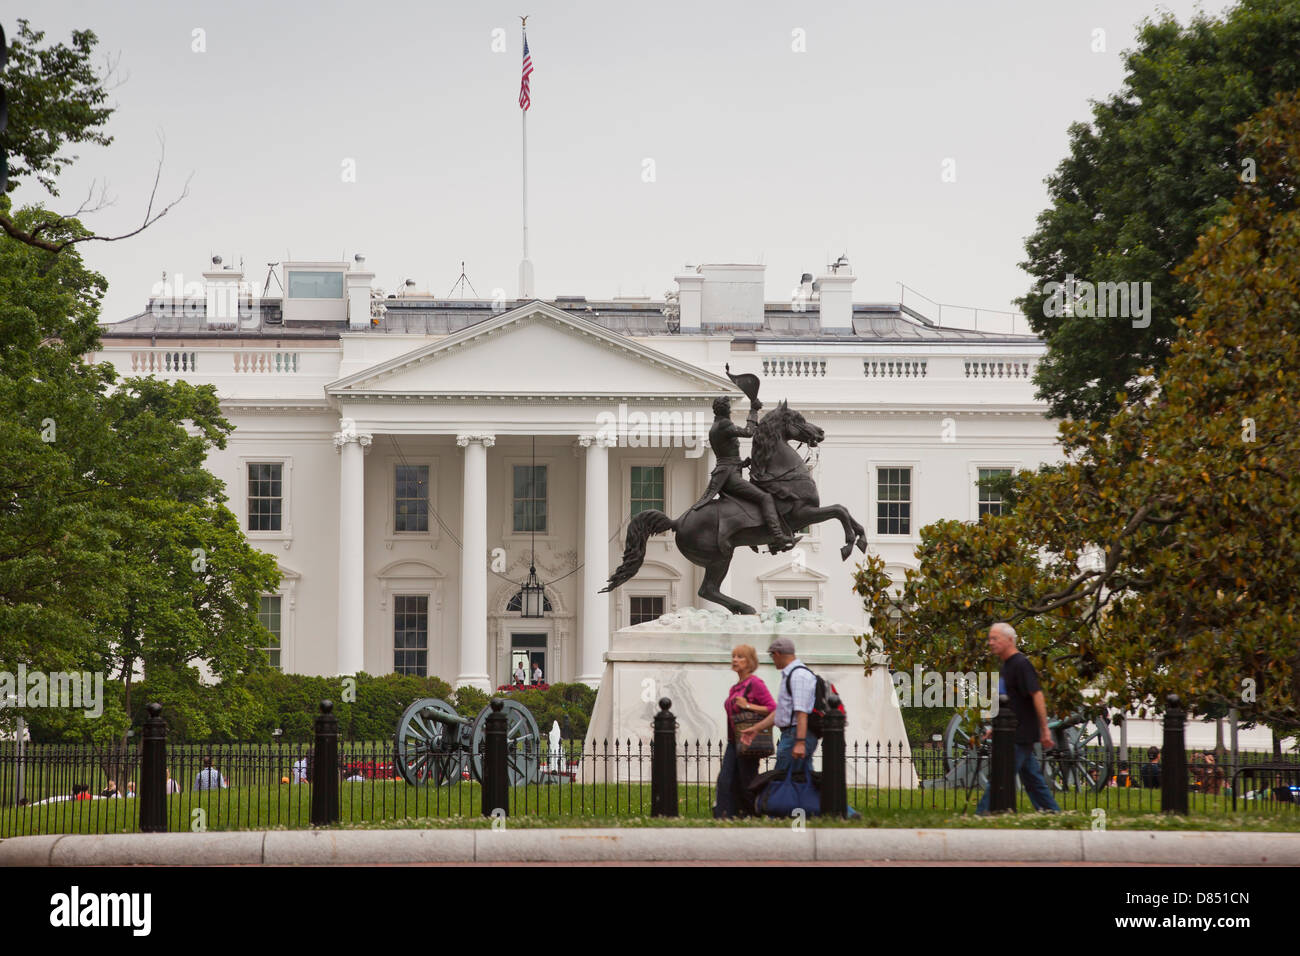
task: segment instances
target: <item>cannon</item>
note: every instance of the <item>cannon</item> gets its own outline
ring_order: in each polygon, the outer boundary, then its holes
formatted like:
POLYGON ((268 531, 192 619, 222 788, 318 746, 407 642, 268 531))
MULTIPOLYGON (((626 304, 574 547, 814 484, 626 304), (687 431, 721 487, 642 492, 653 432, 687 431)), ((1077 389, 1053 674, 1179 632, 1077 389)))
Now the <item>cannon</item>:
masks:
MULTIPOLYGON (((475 781, 482 782, 487 719, 492 710, 485 706, 473 720, 459 715, 449 703, 435 698, 424 698, 416 701, 407 708, 399 721, 395 737, 395 746, 398 772, 407 783, 443 785, 462 780, 467 770, 475 781)), ((507 773, 510 787, 538 782, 541 752, 539 728, 531 712, 516 700, 504 699, 502 712, 507 722, 507 773)))
MULTIPOLYGON (((1105 788, 1114 772, 1115 755, 1105 715, 1095 716, 1081 713, 1049 721, 1048 725, 1056 745, 1044 755, 1039 744, 1035 745, 1045 779, 1054 791, 1098 792, 1105 788)), ((980 785, 987 786, 989 762, 986 750, 981 760, 981 743, 990 723, 977 723, 968 712, 958 711, 949 722, 944 735, 944 768, 948 777, 964 786, 971 783, 970 776, 977 773, 980 785)))

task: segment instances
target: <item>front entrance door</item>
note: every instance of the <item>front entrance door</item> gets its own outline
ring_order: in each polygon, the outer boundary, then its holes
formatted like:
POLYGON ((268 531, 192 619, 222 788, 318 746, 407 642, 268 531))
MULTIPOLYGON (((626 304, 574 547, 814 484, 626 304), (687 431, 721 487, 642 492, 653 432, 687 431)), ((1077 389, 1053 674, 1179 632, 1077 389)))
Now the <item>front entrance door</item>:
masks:
POLYGON ((533 673, 535 668, 541 669, 543 681, 547 680, 546 643, 547 637, 546 633, 512 633, 511 638, 510 672, 509 683, 516 683, 516 671, 522 665, 526 677, 524 682, 528 684, 534 683, 533 673))

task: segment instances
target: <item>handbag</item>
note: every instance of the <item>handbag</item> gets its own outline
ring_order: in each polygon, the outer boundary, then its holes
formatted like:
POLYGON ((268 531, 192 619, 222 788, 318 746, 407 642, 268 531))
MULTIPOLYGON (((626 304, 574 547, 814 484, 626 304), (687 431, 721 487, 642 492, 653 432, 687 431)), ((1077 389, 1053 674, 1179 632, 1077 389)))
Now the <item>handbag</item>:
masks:
MULTIPOLYGON (((736 751, 738 755, 753 758, 758 758, 775 755, 775 745, 772 731, 770 727, 756 735, 750 744, 743 743, 740 736, 742 732, 760 721, 762 717, 749 710, 745 710, 742 717, 740 713, 733 714, 731 718, 736 737, 735 742, 736 751)), ((740 696, 745 699, 743 691, 740 696)))
POLYGON ((779 817, 788 817, 801 808, 809 817, 820 814, 820 796, 812 775, 804 764, 796 778, 795 764, 793 760, 784 777, 772 779, 756 800, 756 808, 760 814, 779 817))

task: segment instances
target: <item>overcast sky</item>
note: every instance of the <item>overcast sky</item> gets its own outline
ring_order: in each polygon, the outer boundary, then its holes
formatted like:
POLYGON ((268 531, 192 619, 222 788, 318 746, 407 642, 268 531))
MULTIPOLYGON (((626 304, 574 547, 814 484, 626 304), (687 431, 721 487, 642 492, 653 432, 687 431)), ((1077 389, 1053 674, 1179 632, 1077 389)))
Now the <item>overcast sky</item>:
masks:
MULTIPOLYGON (((717 2, 368 2, 93 2, 0 0, 0 19, 9 31, 25 15, 52 40, 89 27, 127 76, 113 94, 112 146, 80 149, 80 160, 63 176, 56 210, 76 208, 92 179, 107 181, 117 204, 86 220, 101 234, 138 226, 154 175, 160 133, 167 140, 160 199, 174 197, 192 172, 189 197, 144 234, 119 243, 81 245, 84 257, 110 281, 103 318, 114 321, 140 311, 163 271, 198 278, 214 252, 244 268, 259 289, 272 261, 348 258, 361 251, 388 292, 409 278, 440 297, 448 294, 464 267, 479 296, 516 295, 521 242, 519 14, 529 14, 533 106, 528 115, 530 248, 538 295, 662 295, 686 262, 765 262, 768 300, 788 299, 797 277, 846 252, 856 273, 855 301, 897 301, 899 281, 938 301, 1001 310, 1026 289, 1022 243, 1047 200, 1043 180, 1065 154, 1067 124, 1089 117, 1088 101, 1117 91, 1137 24, 1159 8, 1146 0, 916 0, 901 3, 717 2)), ((1229 3, 1170 0, 1160 5, 1185 22, 1198 6, 1218 15, 1229 3)), ((18 203, 49 199, 33 182, 17 192, 18 203)))

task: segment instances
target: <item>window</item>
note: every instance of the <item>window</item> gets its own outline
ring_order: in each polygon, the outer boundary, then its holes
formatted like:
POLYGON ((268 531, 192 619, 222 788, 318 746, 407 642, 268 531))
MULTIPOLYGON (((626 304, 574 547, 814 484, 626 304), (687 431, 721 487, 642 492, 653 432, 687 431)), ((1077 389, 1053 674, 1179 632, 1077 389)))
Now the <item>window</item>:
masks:
POLYGON ((996 476, 1010 475, 1013 470, 1006 468, 978 468, 978 518, 986 514, 999 515, 1003 513, 1003 498, 1001 494, 985 485, 985 481, 996 476))
POLYGON ((288 276, 288 297, 293 298, 328 298, 339 299, 343 298, 344 282, 343 272, 289 271, 288 276))
POLYGON ((631 466, 631 489, 630 514, 634 516, 644 510, 656 510, 663 511, 665 507, 664 490, 664 466, 631 466))
POLYGON ((513 465, 513 532, 536 532, 542 534, 546 534, 547 465, 513 465))
POLYGON ((911 486, 912 470, 910 467, 878 468, 877 521, 877 534, 908 535, 912 532, 910 526, 911 510, 911 486))
POLYGON ((629 598, 630 625, 635 625, 656 620, 664 614, 665 600, 663 596, 634 596, 629 598))
POLYGON ((428 605, 429 599, 427 595, 394 595, 394 671, 398 674, 427 676, 428 630, 428 605))
POLYGON ((395 481, 395 532, 425 532, 429 530, 428 513, 429 466, 400 464, 396 466, 395 481))
POLYGON ((259 623, 269 631, 272 637, 270 643, 263 648, 268 657, 270 665, 277 670, 281 670, 281 621, 282 599, 280 595, 261 595, 258 616, 259 623))
POLYGON ((800 610, 811 610, 811 600, 807 597, 778 597, 776 600, 776 606, 787 611, 800 610))
MULTIPOLYGON (((506 607, 506 612, 517 612, 522 613, 522 608, 523 594, 522 589, 511 598, 506 607)), ((553 610, 552 604, 548 596, 543 593, 543 613, 551 613, 553 610)))
POLYGON ((248 531, 281 531, 283 506, 282 473, 282 463, 248 463, 248 531))

